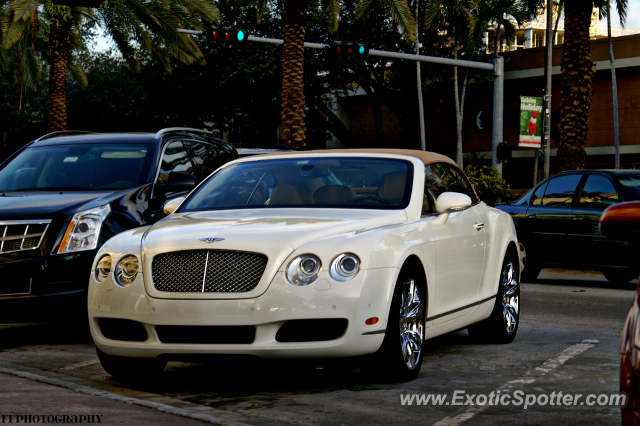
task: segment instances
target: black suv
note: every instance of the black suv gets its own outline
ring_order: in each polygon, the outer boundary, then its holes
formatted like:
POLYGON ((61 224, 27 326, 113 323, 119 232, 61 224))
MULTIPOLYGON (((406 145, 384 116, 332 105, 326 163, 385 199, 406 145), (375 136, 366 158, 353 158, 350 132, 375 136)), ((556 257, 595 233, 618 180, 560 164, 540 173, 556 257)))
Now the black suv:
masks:
POLYGON ((154 133, 108 134, 72 131, 58 132, 46 135, 28 144, 0 165, 0 322, 15 322, 53 320, 77 309, 86 305, 86 290, 93 260, 97 251, 105 241, 122 231, 153 223, 166 216, 162 208, 168 200, 184 195, 220 166, 239 157, 234 146, 211 136, 201 129, 170 128, 154 133))
POLYGON ((640 266, 637 262, 640 246, 635 244, 602 236, 599 227, 599 221, 603 211, 608 207, 619 202, 640 200, 640 170, 580 170, 560 173, 543 181, 515 202, 496 207, 510 214, 514 220, 521 248, 526 254, 526 265, 522 273, 522 280, 535 280, 542 268, 554 267, 559 268, 601 270, 607 279, 614 283, 626 283, 638 277, 640 266))

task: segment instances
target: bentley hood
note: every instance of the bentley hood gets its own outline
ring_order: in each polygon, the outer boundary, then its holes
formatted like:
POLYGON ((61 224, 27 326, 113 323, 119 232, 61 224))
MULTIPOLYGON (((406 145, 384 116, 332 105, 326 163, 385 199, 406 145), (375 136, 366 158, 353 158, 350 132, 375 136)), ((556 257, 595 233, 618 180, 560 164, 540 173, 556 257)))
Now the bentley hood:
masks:
POLYGON ((210 212, 175 214, 159 222, 150 229, 143 242, 144 249, 154 252, 175 251, 189 249, 220 249, 279 254, 284 253, 288 254, 295 249, 309 242, 345 232, 406 221, 405 210, 325 209, 301 209, 295 212, 290 209, 233 210, 210 212))
MULTIPOLYGON (((216 250, 260 253, 267 257, 267 265, 259 285, 253 290, 247 293, 243 293, 243 297, 255 297, 264 292, 281 265, 294 250, 306 244, 338 234, 391 224, 405 222, 407 213, 403 210, 331 209, 268 209, 234 210, 175 214, 161 221, 150 228, 142 240, 142 255, 146 276, 151 278, 153 258, 161 253, 212 249, 216 250)), ((232 298, 238 296, 233 294, 199 295, 169 294, 157 291, 151 283, 152 279, 146 279, 147 290, 152 297, 167 298, 232 298)))

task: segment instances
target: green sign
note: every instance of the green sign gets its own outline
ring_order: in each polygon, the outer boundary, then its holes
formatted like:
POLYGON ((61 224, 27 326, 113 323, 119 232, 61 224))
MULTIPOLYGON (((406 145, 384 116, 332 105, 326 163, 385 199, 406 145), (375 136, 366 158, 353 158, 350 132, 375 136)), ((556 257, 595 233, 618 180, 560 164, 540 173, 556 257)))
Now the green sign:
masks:
POLYGON ((542 120, 543 98, 535 97, 521 96, 520 130, 519 141, 519 146, 524 147, 541 148, 542 120))

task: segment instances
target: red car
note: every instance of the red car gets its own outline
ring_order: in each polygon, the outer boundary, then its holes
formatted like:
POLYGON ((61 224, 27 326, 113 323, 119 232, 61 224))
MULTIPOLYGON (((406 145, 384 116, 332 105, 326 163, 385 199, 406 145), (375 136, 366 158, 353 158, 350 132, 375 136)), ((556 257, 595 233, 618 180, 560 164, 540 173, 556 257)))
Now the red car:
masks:
MULTIPOLYGON (((640 334, 640 279, 637 286, 633 304, 628 314, 622 334, 620 350, 621 355, 620 374, 620 390, 629 395, 629 402, 621 409, 622 419, 622 425, 640 425, 640 334)), ((601 217, 600 224, 601 233, 607 237, 629 241, 640 241, 640 202, 629 202, 614 205, 606 209, 601 217)))

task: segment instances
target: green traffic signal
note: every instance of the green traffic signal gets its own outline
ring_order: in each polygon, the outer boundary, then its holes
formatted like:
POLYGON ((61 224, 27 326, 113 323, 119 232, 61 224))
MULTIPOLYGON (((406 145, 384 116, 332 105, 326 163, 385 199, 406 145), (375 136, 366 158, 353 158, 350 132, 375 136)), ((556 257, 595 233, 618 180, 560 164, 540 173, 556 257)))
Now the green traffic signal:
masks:
POLYGON ((207 36, 215 41, 219 41, 229 43, 242 43, 248 39, 248 33, 245 29, 224 28, 220 28, 214 27, 207 31, 207 36))
POLYGON ((335 54, 343 56, 363 56, 368 54, 369 50, 367 46, 363 44, 359 43, 343 42, 339 41, 335 41, 330 44, 330 50, 335 54))

